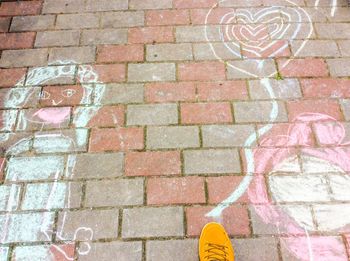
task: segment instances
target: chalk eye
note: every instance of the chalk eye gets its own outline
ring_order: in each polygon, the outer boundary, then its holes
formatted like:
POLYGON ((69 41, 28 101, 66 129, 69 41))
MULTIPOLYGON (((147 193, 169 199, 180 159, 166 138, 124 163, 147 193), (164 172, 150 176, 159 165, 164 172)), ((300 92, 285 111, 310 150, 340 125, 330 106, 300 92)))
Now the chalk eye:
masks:
POLYGON ((67 90, 63 90, 61 93, 63 94, 61 95, 67 98, 70 98, 72 96, 76 93, 76 90, 70 89, 65 89, 67 90))
POLYGON ((51 98, 50 97, 50 93, 46 91, 42 91, 40 94, 40 98, 43 100, 51 98))

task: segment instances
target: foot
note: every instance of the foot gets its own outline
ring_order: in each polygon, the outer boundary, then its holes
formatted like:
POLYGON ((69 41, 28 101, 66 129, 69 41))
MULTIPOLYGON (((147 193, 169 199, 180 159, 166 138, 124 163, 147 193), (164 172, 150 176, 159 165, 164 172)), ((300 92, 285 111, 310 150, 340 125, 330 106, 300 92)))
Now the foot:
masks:
POLYGON ((229 238, 223 226, 217 223, 212 222, 207 224, 203 229, 200 237, 199 244, 199 253, 200 261, 234 261, 234 251, 229 238))

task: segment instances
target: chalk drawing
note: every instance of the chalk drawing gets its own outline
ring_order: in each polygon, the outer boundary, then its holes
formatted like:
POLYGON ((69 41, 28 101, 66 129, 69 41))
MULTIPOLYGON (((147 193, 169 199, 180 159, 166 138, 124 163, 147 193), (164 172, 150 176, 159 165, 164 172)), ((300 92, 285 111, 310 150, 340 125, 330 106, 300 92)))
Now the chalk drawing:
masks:
MULTIPOLYGON (((253 14, 250 10, 240 9, 238 11, 230 12, 223 16, 220 23, 224 26, 224 30, 220 29, 221 40, 236 58, 240 58, 241 54, 236 52, 231 46, 238 47, 237 43, 242 44, 242 49, 260 56, 267 50, 270 50, 267 56, 272 57, 284 50, 287 46, 285 45, 279 46, 278 41, 284 38, 287 32, 291 41, 296 38, 301 29, 301 22, 305 23, 307 34, 305 40, 296 52, 295 57, 301 51, 312 34, 313 30, 312 22, 310 17, 305 10, 289 0, 284 0, 293 6, 291 7, 276 6, 263 8, 253 14), (262 27, 271 22, 275 29, 271 32, 276 39, 267 44, 264 44, 269 34, 268 32, 262 33, 262 27), (297 27, 291 27, 292 17, 297 17, 297 27), (255 45, 248 45, 241 39, 251 40, 255 45), (235 19, 241 20, 242 24, 231 24, 235 19), (235 33, 237 25, 241 37, 235 33), (286 24, 281 17, 288 19, 286 24), (276 49, 271 47, 277 46, 276 49)), ((247 174, 241 183, 233 193, 213 210, 207 214, 207 216, 218 217, 227 206, 237 200, 247 189, 251 181, 254 174, 254 161, 251 149, 244 149, 245 158, 247 159, 247 174)), ((240 72, 255 78, 259 78, 262 76, 233 64, 229 61, 224 61, 217 53, 208 36, 208 21, 211 14, 217 6, 215 5, 207 13, 205 22, 206 26, 205 31, 205 36, 210 45, 212 51, 218 60, 222 61, 230 67, 240 72)), ((273 71, 267 73, 261 81, 261 86, 266 89, 272 101, 272 109, 270 113, 270 123, 274 122, 278 115, 278 105, 275 100, 276 98, 268 78, 276 75, 278 71, 273 71)), ((253 133, 245 142, 245 146, 249 147, 255 142, 256 137, 253 133)), ((270 130, 272 125, 268 124, 258 130, 258 134, 262 135, 270 130)), ((281 69, 289 64, 290 59, 282 64, 281 69)), ((265 61, 261 60, 259 66, 263 66, 265 61)), ((223 0, 218 3, 224 3, 227 0, 223 0)), ((247 59, 247 57, 242 58, 247 59)))
MULTIPOLYGON (((68 152, 85 145, 87 138, 87 132, 85 128, 101 107, 100 101, 104 93, 105 85, 98 80, 98 76, 90 65, 74 65, 74 61, 67 60, 55 62, 56 66, 50 66, 31 69, 6 95, 4 103, 4 108, 22 108, 27 104, 41 100, 46 102, 53 107, 39 109, 31 114, 20 113, 16 130, 26 130, 29 125, 34 123, 39 125, 39 130, 34 137, 22 138, 7 148, 5 155, 7 159, 7 173, 6 180, 13 182, 49 179, 53 182, 34 188, 32 184, 27 189, 30 197, 30 189, 36 189, 33 197, 43 197, 34 202, 24 202, 23 208, 34 209, 38 208, 49 209, 60 207, 71 207, 71 196, 72 190, 71 183, 58 183, 64 173, 64 162, 62 156, 48 156, 28 157, 24 155, 32 149, 39 153, 68 152), (93 106, 82 106, 74 112, 73 122, 78 124, 79 128, 75 129, 73 137, 66 135, 61 129, 61 124, 71 117, 70 107, 57 107, 66 99, 76 98, 77 94, 81 104, 87 104, 93 100, 93 106), (49 91, 40 91, 38 87, 62 78, 77 79, 82 89, 78 94, 77 89, 64 88, 58 96, 52 97, 49 91), (54 131, 47 132, 43 131, 47 125, 53 126, 54 131)), ((14 220, 14 214, 10 212, 15 208, 19 192, 18 185, 12 184, 7 187, 8 199, 3 207, 8 212, 1 217, 2 228, 0 232, 0 242, 4 243, 19 239, 25 239, 33 233, 44 235, 46 242, 51 240, 53 216, 51 212, 35 215, 31 218, 14 220), (17 234, 25 231, 14 231, 16 226, 21 229, 30 228, 29 233, 17 234), (33 231, 37 226, 41 226, 39 231, 33 231)), ((52 253, 63 255, 66 260, 73 260, 72 256, 65 252, 65 246, 53 245, 41 253, 54 257, 52 253)), ((10 109, 3 112, 4 125, 3 130, 10 130, 13 126, 16 116, 10 109)), ((75 232, 74 240, 79 232, 88 232, 87 240, 91 240, 94 232, 92 228, 81 226, 75 232)), ((91 248, 89 242, 82 242, 82 247, 77 251, 81 255, 87 254, 91 248)), ((13 137, 8 133, 1 133, 0 143, 8 142, 13 137)), ((70 158, 66 172, 73 168, 75 164, 74 156, 70 158)), ((61 240, 66 240, 62 231, 57 231, 57 237, 61 240)), ((66 212, 64 212, 62 230, 64 229, 66 218, 66 212)), ((70 178, 75 174, 70 173, 70 178)))

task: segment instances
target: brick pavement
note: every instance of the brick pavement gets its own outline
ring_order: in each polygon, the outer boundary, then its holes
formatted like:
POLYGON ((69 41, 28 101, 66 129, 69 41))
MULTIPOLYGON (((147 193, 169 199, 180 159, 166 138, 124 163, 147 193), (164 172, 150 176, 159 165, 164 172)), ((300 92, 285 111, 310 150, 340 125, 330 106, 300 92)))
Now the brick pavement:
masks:
POLYGON ((113 260, 122 261, 197 260, 197 242, 202 226, 209 221, 220 221, 230 234, 238 261, 287 261, 291 260, 340 261, 350 260, 350 146, 350 10, 344 0, 22 0, 0 2, 0 261, 51 260, 113 260))

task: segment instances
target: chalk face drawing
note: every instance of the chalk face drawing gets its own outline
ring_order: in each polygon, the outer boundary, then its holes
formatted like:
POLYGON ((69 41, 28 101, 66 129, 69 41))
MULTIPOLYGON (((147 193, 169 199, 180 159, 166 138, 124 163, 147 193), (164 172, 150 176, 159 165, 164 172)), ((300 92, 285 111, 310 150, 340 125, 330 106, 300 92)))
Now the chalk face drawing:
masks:
MULTIPOLYGON (((91 66, 83 65, 73 65, 75 61, 59 61, 57 66, 50 66, 31 69, 6 95, 3 106, 7 108, 29 108, 19 112, 17 125, 15 126, 16 115, 13 110, 3 110, 3 131, 11 131, 14 127, 18 131, 22 131, 25 135, 17 135, 6 132, 1 133, 0 139, 1 147, 6 149, 4 157, 8 158, 5 184, 1 188, 7 197, 2 200, 1 210, 7 213, 0 216, 0 243, 23 242, 29 242, 37 239, 50 242, 53 232, 54 212, 30 213, 25 215, 15 214, 10 211, 18 209, 17 203, 22 187, 16 183, 47 180, 51 183, 31 184, 26 185, 26 198, 20 207, 25 210, 48 210, 60 208, 71 208, 78 207, 74 201, 77 191, 77 184, 70 182, 60 183, 61 178, 72 179, 74 175, 75 158, 73 154, 68 157, 66 169, 64 156, 55 154, 53 157, 50 153, 79 151, 87 145, 87 125, 101 107, 100 101, 103 95, 105 86, 99 82, 98 77, 91 66), (46 84, 57 82, 74 81, 76 78, 77 84, 60 88, 52 88, 46 84), (71 118, 76 128, 71 131, 67 130, 71 118), (79 106, 73 111, 67 106, 72 104, 79 106), (31 156, 32 151, 45 156, 31 156), (41 105, 45 108, 34 109, 37 105, 41 105), (30 131, 36 131, 32 135, 30 131)), ((36 251, 36 258, 43 260, 49 257, 53 260, 73 260, 74 244, 69 244, 49 246, 45 249, 41 248, 36 251)), ((82 241, 88 241, 92 239, 95 229, 85 225, 83 220, 80 227, 74 232, 73 238, 67 236, 64 232, 67 216, 63 211, 62 226, 55 233, 58 240, 73 241, 78 238, 82 241)), ((79 255, 87 254, 90 250, 90 243, 82 242, 78 250, 79 255)), ((31 256, 33 249, 28 248, 28 252, 22 249, 22 257, 31 256)))

